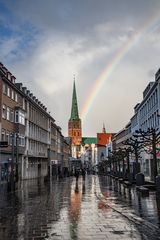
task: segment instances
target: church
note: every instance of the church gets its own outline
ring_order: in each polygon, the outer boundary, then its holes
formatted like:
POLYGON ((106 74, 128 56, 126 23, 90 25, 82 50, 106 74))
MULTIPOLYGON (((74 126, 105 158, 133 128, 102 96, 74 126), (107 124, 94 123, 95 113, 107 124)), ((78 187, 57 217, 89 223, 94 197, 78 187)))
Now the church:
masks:
POLYGON ((75 80, 74 79, 73 89, 72 100, 71 115, 68 124, 68 135, 71 139, 72 151, 72 157, 75 158, 80 158, 81 154, 82 136, 82 128, 81 119, 79 117, 78 107, 77 98, 75 82, 75 80))
POLYGON ((78 105, 76 90, 75 79, 73 85, 72 101, 71 110, 71 114, 70 118, 68 122, 68 136, 71 140, 71 143, 72 159, 79 161, 78 160, 88 169, 92 168, 93 165, 96 165, 97 161, 96 159, 97 153, 97 138, 95 137, 82 137, 82 122, 79 116, 78 105))
POLYGON ((103 125, 102 132, 95 134, 98 136, 96 137, 82 137, 82 122, 79 116, 78 105, 76 90, 75 79, 73 85, 72 101, 71 110, 71 114, 70 118, 68 122, 68 136, 71 140, 71 150, 72 154, 71 162, 72 160, 72 165, 80 165, 84 167, 89 170, 93 170, 97 165, 100 162, 106 159, 107 153, 107 146, 110 146, 111 140, 114 137, 115 133, 107 133, 105 127, 104 123, 103 125))

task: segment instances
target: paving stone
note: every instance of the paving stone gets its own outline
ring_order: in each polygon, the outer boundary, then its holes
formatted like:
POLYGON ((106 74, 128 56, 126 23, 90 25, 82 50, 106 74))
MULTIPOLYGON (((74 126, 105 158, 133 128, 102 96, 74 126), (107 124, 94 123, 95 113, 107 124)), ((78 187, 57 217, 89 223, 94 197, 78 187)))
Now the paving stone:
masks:
MULTIPOLYGON (((83 183, 81 178, 79 179, 78 186, 78 193, 75 189, 75 178, 67 178, 62 181, 53 181, 51 185, 48 183, 44 185, 42 181, 39 185, 36 181, 27 181, 24 189, 13 195, 9 194, 4 195, 2 199, 0 199, 0 239, 5 240, 39 240, 43 239, 52 240, 79 240, 92 239, 101 240, 106 239, 113 240, 124 239, 128 240, 133 239, 141 239, 141 235, 146 233, 147 231, 128 219, 133 216, 137 216, 137 221, 141 222, 141 219, 136 212, 135 207, 138 201, 143 201, 143 199, 136 194, 136 191, 125 189, 121 185, 121 195, 113 190, 107 184, 107 178, 102 178, 95 176, 87 176, 85 183, 85 194, 83 191, 83 183), (128 202, 132 200, 132 206, 130 202, 128 202), (102 195, 100 199, 100 194, 102 195)), ((153 221, 153 209, 148 210, 146 209, 149 221, 153 221)), ((156 206, 150 201, 145 205, 150 206, 156 206)), ((149 234, 147 239, 151 240, 153 239, 149 234)), ((140 211, 145 206, 142 202, 140 211)))

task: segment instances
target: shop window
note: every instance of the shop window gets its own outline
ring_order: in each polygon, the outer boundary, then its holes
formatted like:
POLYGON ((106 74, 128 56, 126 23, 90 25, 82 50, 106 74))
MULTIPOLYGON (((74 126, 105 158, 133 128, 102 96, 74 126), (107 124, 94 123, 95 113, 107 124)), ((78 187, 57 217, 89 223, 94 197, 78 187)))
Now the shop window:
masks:
POLYGON ((2 129, 1 137, 1 141, 5 141, 5 131, 6 130, 2 129))

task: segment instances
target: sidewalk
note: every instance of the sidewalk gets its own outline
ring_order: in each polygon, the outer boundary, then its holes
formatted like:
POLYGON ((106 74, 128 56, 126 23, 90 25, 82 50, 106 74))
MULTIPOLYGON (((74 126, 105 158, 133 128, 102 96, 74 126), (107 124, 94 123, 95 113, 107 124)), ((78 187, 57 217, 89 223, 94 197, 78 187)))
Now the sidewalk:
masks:
POLYGON ((87 176, 85 183, 80 176, 77 185, 75 179, 76 178, 66 178, 62 180, 45 183, 37 181, 28 181, 23 189, 15 193, 15 195, 11 194, 11 193, 0 200, 0 239, 7 240, 39 240, 43 239, 54 240, 103 240, 107 239, 112 240, 117 240, 146 239, 153 240, 157 239, 150 229, 150 236, 145 228, 140 228, 139 225, 141 218, 137 218, 138 224, 129 217, 133 212, 133 210, 125 208, 124 214, 122 214, 123 210, 121 202, 117 202, 115 207, 115 197, 106 195, 109 194, 109 190, 105 192, 105 196, 101 194, 101 185, 98 176, 87 176), (127 210, 128 217, 125 216, 127 210))

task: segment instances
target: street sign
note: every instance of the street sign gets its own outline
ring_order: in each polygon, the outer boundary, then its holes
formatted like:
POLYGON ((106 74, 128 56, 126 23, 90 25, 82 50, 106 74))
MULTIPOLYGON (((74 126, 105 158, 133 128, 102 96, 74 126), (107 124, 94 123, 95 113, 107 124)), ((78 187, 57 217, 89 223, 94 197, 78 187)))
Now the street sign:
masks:
POLYGON ((8 142, 6 141, 0 141, 0 147, 2 148, 5 147, 3 148, 8 147, 8 142))

